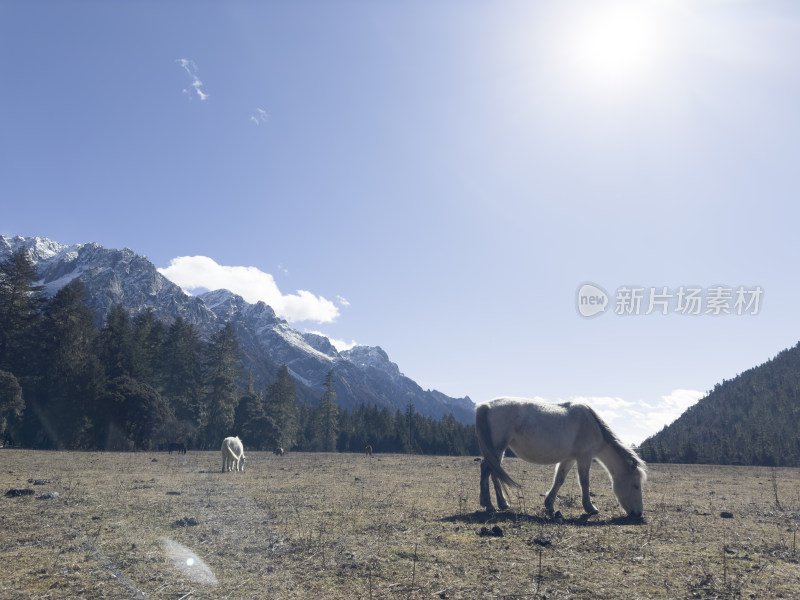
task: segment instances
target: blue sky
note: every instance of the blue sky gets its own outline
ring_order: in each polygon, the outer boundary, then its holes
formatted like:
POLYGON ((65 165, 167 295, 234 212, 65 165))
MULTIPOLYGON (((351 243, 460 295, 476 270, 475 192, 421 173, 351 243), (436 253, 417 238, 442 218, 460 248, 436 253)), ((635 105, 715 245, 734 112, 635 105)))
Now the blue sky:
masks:
POLYGON ((269 298, 300 331, 319 331, 335 340, 382 346, 405 374, 427 387, 480 402, 498 395, 589 400, 628 441, 642 441, 717 383, 766 360, 797 342, 800 283, 796 274, 800 139, 800 4, 767 0, 463 2, 34 2, 0 2, 0 234, 48 237, 67 244, 91 241, 144 254, 186 287, 239 286, 239 293, 269 298), (666 314, 615 315, 616 291, 627 286, 676 294, 680 288, 762 288, 758 314, 681 316, 671 304, 666 314), (591 282, 608 293, 606 312, 586 319, 577 310, 577 289, 591 282))

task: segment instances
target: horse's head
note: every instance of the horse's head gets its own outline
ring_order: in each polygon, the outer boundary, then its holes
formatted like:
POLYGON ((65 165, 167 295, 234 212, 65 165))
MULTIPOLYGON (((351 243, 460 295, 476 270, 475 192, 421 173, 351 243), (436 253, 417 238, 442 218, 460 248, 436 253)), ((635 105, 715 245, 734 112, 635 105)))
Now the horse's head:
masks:
POLYGON ((642 485, 646 480, 646 472, 637 461, 632 461, 630 468, 621 473, 617 473, 613 481, 613 490, 621 506, 628 516, 634 518, 641 518, 643 511, 642 485))

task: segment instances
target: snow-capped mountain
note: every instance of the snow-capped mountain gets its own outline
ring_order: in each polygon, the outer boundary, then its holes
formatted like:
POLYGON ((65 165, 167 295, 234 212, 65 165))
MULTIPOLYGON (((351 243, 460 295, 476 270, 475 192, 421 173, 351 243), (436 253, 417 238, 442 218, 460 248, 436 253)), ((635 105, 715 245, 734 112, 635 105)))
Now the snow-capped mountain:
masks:
POLYGON ((34 263, 46 291, 50 296, 77 277, 85 284, 90 305, 101 324, 115 304, 121 304, 133 315, 148 307, 152 308, 156 317, 168 323, 179 317, 191 322, 203 336, 209 336, 230 321, 238 336, 243 355, 244 366, 252 372, 258 385, 270 383, 281 364, 286 364, 297 383, 299 399, 314 403, 320 396, 327 372, 333 371, 338 403, 347 409, 361 403, 403 411, 410 402, 420 414, 437 418, 451 413, 462 423, 473 423, 474 405, 469 398, 452 398, 433 390, 425 390, 403 374, 380 347, 357 346, 347 351, 338 352, 326 337, 316 334, 299 332, 275 314, 272 308, 261 302, 251 304, 228 290, 218 290, 192 297, 164 277, 148 259, 129 250, 106 249, 94 243, 67 246, 45 238, 0 236, 0 260, 23 247, 34 263))

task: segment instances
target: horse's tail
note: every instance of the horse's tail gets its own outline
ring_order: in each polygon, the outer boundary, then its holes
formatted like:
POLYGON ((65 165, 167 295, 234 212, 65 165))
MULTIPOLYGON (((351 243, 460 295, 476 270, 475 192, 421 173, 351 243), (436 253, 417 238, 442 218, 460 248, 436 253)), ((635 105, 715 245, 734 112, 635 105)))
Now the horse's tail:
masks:
POLYGON ((476 433, 480 449, 484 457, 485 463, 489 467, 490 471, 501 483, 507 494, 507 486, 521 487, 503 468, 494 448, 492 437, 491 429, 488 422, 488 415, 490 408, 487 404, 481 404, 476 409, 476 433))

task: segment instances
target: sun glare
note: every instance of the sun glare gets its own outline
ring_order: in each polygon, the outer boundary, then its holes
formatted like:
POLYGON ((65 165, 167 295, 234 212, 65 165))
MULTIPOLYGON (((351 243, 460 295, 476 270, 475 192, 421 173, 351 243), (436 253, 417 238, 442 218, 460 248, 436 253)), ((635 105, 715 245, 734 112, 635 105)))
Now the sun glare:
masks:
POLYGON ((647 75, 650 70, 655 69, 660 48, 660 34, 657 15, 646 9, 646 3, 639 5, 628 5, 590 11, 574 21, 567 37, 567 50, 574 76, 581 81, 605 87, 617 88, 628 85, 647 75))

